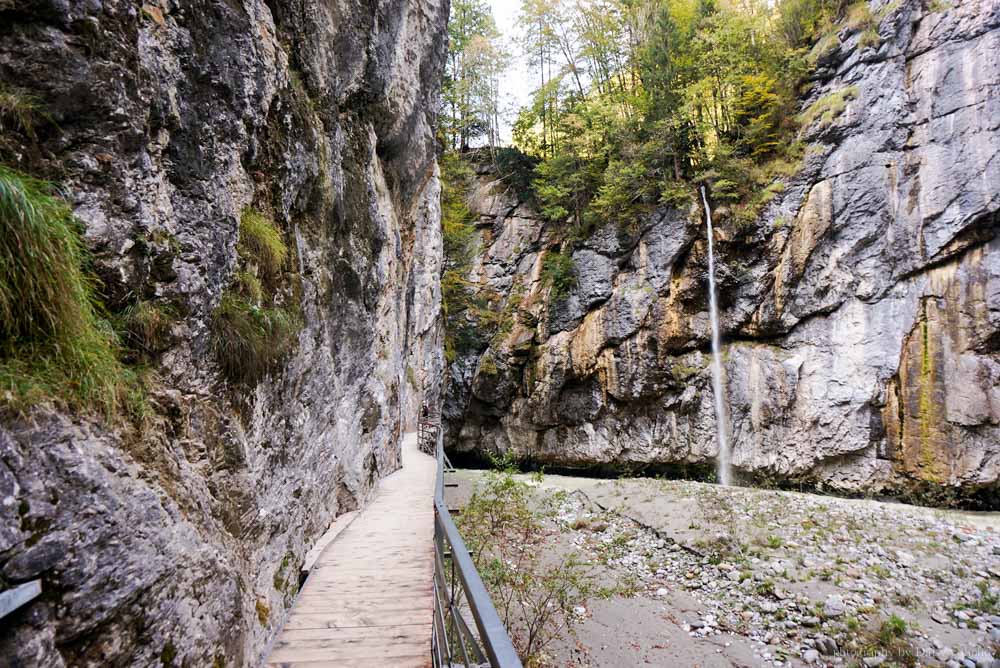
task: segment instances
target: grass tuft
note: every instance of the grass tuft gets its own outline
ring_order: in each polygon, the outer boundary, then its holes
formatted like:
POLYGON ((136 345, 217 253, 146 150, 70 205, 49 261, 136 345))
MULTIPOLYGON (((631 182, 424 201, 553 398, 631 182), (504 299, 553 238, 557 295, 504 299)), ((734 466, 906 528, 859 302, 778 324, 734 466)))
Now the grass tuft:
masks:
POLYGON ((87 257, 79 227, 66 204, 54 196, 50 185, 0 165, 0 402, 19 410, 47 400, 80 410, 98 409, 108 415, 114 414, 129 395, 130 375, 119 362, 117 338, 111 325, 99 316, 93 281, 83 270, 87 257))
POLYGON ((255 209, 247 208, 242 213, 240 223, 240 237, 238 250, 242 258, 256 265, 263 274, 274 277, 278 274, 288 255, 288 249, 282 238, 281 233, 274 222, 255 209))
POLYGON ((30 93, 14 88, 0 87, 0 131, 5 131, 13 129, 21 131, 31 139, 35 137, 35 128, 38 121, 43 114, 39 99, 30 93))
POLYGON ((262 308, 250 303, 238 294, 226 293, 213 317, 213 343, 216 356, 226 376, 236 382, 251 384, 258 382, 281 361, 294 346, 296 333, 299 327, 298 318, 284 308, 262 308))
POLYGON ((819 99, 799 115, 798 120, 801 128, 807 128, 819 119, 821 129, 829 128, 839 116, 845 111, 847 102, 856 98, 859 92, 857 86, 852 85, 826 95, 819 99))
POLYGON ((168 305, 145 301, 139 301, 126 308, 122 315, 123 324, 129 342, 146 353, 151 354, 163 351, 170 345, 170 329, 175 319, 175 314, 172 308, 168 305))

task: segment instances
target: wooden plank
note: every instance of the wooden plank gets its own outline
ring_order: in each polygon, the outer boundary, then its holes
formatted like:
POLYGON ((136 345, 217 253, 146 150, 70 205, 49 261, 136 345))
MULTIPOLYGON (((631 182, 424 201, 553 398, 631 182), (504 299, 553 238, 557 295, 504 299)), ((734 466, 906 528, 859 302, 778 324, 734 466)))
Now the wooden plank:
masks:
POLYGON ((327 666, 429 666, 430 659, 433 611, 434 541, 433 497, 436 471, 435 459, 417 451, 414 436, 409 434, 403 445, 403 469, 382 480, 371 503, 351 520, 316 558, 308 577, 269 656, 268 666, 323 668, 327 666))
POLYGON ((423 611, 406 611, 400 612, 390 611, 383 614, 359 614, 328 612, 318 613, 303 613, 290 616, 283 629, 309 629, 326 628, 333 629, 359 627, 388 627, 426 623, 427 618, 432 615, 423 611))
MULTIPOLYGON (((418 655, 424 652, 424 646, 410 644, 409 645, 391 646, 386 645, 357 647, 345 646, 326 648, 302 648, 278 650, 271 655, 269 662, 280 662, 345 660, 370 660, 372 666, 395 666, 394 659, 401 657, 408 657, 418 655)), ((425 656, 429 658, 431 653, 431 640, 427 639, 425 656)))
POLYGON ((340 637, 347 638, 382 637, 389 637, 405 635, 419 635, 423 637, 431 633, 431 624, 423 623, 419 624, 401 625, 389 627, 360 627, 333 629, 287 629, 283 631, 281 641, 304 640, 340 637))
MULTIPOLYGON (((284 662, 267 664, 267 668, 369 668, 373 664, 368 660, 362 659, 360 660, 343 659, 335 661, 325 660, 284 662)), ((428 668, 431 664, 430 660, 427 655, 422 654, 411 656, 398 656, 392 658, 391 668, 428 668)))

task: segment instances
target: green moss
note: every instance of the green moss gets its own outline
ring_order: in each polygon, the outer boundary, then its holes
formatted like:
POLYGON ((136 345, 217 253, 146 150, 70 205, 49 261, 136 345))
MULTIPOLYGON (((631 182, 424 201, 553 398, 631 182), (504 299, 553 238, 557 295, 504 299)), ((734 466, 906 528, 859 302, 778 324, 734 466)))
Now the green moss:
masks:
POLYGON ((480 359, 479 366, 479 372, 483 373, 489 376, 494 376, 498 375, 499 371, 493 358, 489 355, 485 355, 480 359))
POLYGON ((98 410, 108 415, 115 414, 122 405, 131 378, 119 361, 117 337, 109 323, 98 315, 100 307, 91 277, 82 270, 88 260, 80 229, 66 204, 52 195, 51 186, 0 165, 0 403, 20 409, 48 400, 79 410, 98 410))
POLYGON ((289 551, 284 557, 274 575, 273 582, 275 589, 279 591, 284 592, 287 584, 290 584, 286 579, 286 571, 294 559, 294 555, 289 551))
POLYGON ((266 275, 273 276, 278 274, 288 255, 288 249, 282 238, 281 234, 274 222, 253 208, 247 208, 242 213, 239 226, 240 234, 238 250, 242 258, 256 265, 259 270, 266 275))
POLYGON ((232 283, 223 295, 212 319, 212 343, 214 352, 224 374, 233 382, 250 386, 263 379, 266 374, 276 369, 294 347, 297 333, 302 325, 299 308, 299 296, 293 274, 281 272, 289 253, 275 224, 255 209, 246 208, 241 216, 237 266, 232 283))
POLYGON ((173 666, 177 655, 177 651, 175 646, 172 641, 168 640, 161 651, 160 656, 160 663, 166 668, 173 666))

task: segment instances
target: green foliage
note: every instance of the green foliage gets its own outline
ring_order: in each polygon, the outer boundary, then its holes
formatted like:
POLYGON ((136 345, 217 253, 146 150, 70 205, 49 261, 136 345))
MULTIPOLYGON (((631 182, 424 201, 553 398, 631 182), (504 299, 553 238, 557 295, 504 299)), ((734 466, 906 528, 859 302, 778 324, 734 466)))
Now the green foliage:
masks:
POLYGON ((35 128, 39 120, 43 115, 40 102, 33 94, 14 88, 0 87, 0 133, 5 133, 12 130, 23 132, 28 137, 33 139, 35 135, 35 128))
POLYGON ((174 309, 168 304, 140 300, 128 306, 122 314, 122 323, 129 345, 148 355, 154 354, 165 350, 169 345, 170 329, 175 319, 174 309))
POLYGON ((213 351, 225 376, 235 383, 250 386, 260 381, 269 373, 277 369, 294 348, 302 322, 294 291, 289 295, 287 275, 281 274, 289 252, 275 223, 256 210, 247 207, 241 215, 237 270, 213 315, 211 326, 213 351))
POLYGON ((780 175, 777 166, 798 166, 800 155, 794 141, 799 88, 810 71, 808 48, 843 16, 847 6, 836 0, 783 0, 777 8, 764 0, 729 3, 682 0, 582 2, 533 2, 524 4, 525 28, 533 30, 525 49, 539 67, 540 82, 531 107, 523 109, 514 130, 515 144, 540 158, 533 184, 541 214, 554 224, 564 224, 563 239, 585 237, 603 220, 632 226, 658 205, 690 207, 694 190, 689 183, 699 178, 711 185, 713 199, 729 206, 719 213, 731 212, 739 226, 749 223, 778 191, 767 187, 780 175), (576 72, 587 71, 586 82, 576 72), (770 172, 770 182, 759 178, 770 172))
POLYGON ((242 213, 239 227, 240 235, 238 247, 238 251, 243 259, 255 265, 265 276, 274 276, 279 273, 288 255, 288 249, 282 238, 281 234, 274 222, 255 209, 247 208, 242 213))
POLYGON ((293 348, 300 323, 296 315, 288 309, 278 307, 262 308, 248 302, 240 295, 226 293, 214 314, 212 325, 214 353, 223 371, 230 380, 248 385, 258 382, 269 372, 275 369, 293 348))
POLYGON ((818 121, 821 129, 829 128, 845 110, 848 101, 855 99, 858 94, 858 88, 852 85, 826 95, 818 99, 799 115, 798 120, 802 127, 808 128, 818 121))
POLYGON ((468 191, 473 175, 471 168, 456 153, 445 153, 440 160, 442 179, 442 228, 446 271, 461 271, 467 268, 473 252, 471 245, 475 235, 475 217, 469 209, 466 201, 468 191))
POLYGON ((537 159, 514 147, 504 147, 496 150, 495 155, 495 162, 502 179, 512 187, 521 201, 533 202, 536 197, 532 187, 532 183, 534 176, 534 171, 538 163, 537 159))
POLYGON ((97 409, 110 416, 128 402, 134 378, 119 362, 116 336, 109 323, 98 315, 100 306, 95 293, 93 279, 83 270, 88 259, 79 228, 67 205, 53 195, 51 186, 0 165, 0 402, 21 410, 47 399, 78 410, 97 409))
POLYGON ((544 255, 541 275, 542 281, 552 287, 552 296, 557 299, 566 296, 577 283, 575 264, 571 255, 560 252, 550 251, 544 255))
POLYGON ((572 609, 592 597, 607 597, 615 592, 597 586, 589 564, 581 561, 575 554, 556 555, 543 548, 546 536, 551 532, 557 513, 557 504, 564 496, 555 495, 538 504, 532 498, 530 485, 514 476, 508 467, 504 470, 487 473, 477 486, 459 518, 458 525, 475 563, 519 654, 526 665, 536 665, 545 648, 564 633, 573 633, 574 626, 582 620, 572 609))
POLYGON ((476 238, 475 217, 467 207, 466 198, 473 176, 472 170, 458 154, 447 153, 441 159, 442 175, 442 222, 445 256, 442 278, 442 299, 445 318, 445 355, 449 362, 455 361, 460 353, 484 347, 499 332, 512 325, 512 310, 516 308, 516 290, 509 296, 507 309, 499 309, 500 297, 486 285, 471 280, 469 276, 476 238))
POLYGON ((779 34, 790 47, 804 47, 814 43, 830 32, 836 19, 843 15, 852 0, 781 0, 778 4, 778 13, 777 29, 779 34))
POLYGON ((505 50, 488 2, 484 0, 454 0, 451 4, 451 12, 448 27, 449 39, 442 93, 441 129, 447 144, 455 151, 468 149, 474 141, 484 137, 491 147, 497 147, 499 140, 500 92, 497 84, 500 74, 507 66, 509 55, 505 50))

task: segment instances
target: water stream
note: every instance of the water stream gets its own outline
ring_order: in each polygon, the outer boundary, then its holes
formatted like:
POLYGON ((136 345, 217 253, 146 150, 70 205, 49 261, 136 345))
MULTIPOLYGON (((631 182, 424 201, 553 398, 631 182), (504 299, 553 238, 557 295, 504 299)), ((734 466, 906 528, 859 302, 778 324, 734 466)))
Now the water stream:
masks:
POLYGON ((717 423, 717 435, 719 446, 719 453, 717 461, 718 482, 723 485, 730 485, 732 481, 730 446, 728 436, 728 421, 726 415, 723 388, 720 333, 715 278, 714 245, 714 235, 711 209, 707 198, 706 189, 702 185, 701 192, 706 214, 709 264, 709 299, 712 340, 712 375, 714 400, 717 423))

